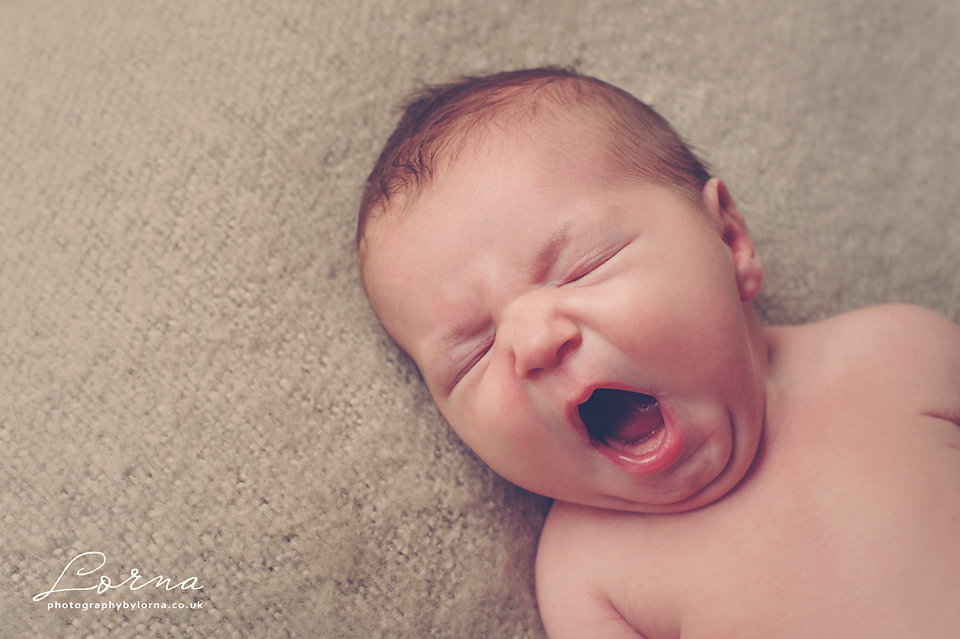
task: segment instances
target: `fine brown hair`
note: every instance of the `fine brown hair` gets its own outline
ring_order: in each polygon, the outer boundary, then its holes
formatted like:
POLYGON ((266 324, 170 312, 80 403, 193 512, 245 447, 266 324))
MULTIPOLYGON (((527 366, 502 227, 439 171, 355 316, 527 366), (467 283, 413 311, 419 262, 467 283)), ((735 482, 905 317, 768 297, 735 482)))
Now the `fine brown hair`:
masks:
POLYGON ((368 220, 374 211, 385 212, 397 194, 415 195, 431 181, 442 155, 448 163, 454 158, 470 134, 504 114, 535 114, 542 102, 563 108, 585 107, 610 133, 612 159, 624 175, 634 180, 673 188, 696 203, 700 203, 700 194, 710 175, 707 165, 699 159, 668 122, 650 107, 626 92, 602 81, 567 68, 545 67, 500 73, 479 77, 465 77, 451 83, 426 86, 410 95, 405 104, 400 121, 388 140, 367 181, 361 202, 357 233, 358 244, 362 240, 368 220))

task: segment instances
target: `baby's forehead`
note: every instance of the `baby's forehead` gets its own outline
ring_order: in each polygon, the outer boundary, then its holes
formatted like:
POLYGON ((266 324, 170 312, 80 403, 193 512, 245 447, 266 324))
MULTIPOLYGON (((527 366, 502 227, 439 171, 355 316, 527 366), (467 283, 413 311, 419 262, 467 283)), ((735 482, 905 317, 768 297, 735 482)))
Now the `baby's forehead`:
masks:
MULTIPOLYGON (((448 154, 439 158, 431 179, 424 184, 416 195, 434 193, 439 190, 462 184, 463 176, 469 176, 467 180, 483 179, 487 174, 499 172, 504 165, 515 165, 519 170, 533 164, 551 173, 568 173, 572 176, 588 172, 601 171, 611 179, 624 172, 616 165, 613 133, 598 123, 589 121, 572 113, 547 114, 541 113, 521 121, 489 122, 483 127, 464 132, 448 154)), ((518 176, 529 177, 532 188, 548 188, 543 184, 534 183, 539 175, 518 171, 518 176)))
MULTIPOLYGON (((385 239, 393 236, 411 220, 421 214, 423 201, 431 201, 431 208, 437 208, 437 202, 452 199, 462 201, 466 190, 480 202, 491 196, 491 189, 481 188, 493 181, 509 180, 509 187, 538 193, 543 200, 554 200, 559 207, 568 202, 571 186, 598 180, 611 184, 654 185, 629 175, 616 160, 610 132, 591 125, 572 113, 547 117, 541 113, 539 117, 505 126, 490 122, 484 127, 465 132, 462 139, 436 158, 430 179, 395 194, 378 215, 372 217, 365 236, 372 233, 374 238, 361 238, 361 260, 385 239)), ((465 227, 454 225, 447 229, 453 236, 467 232, 465 227)), ((473 208, 474 216, 485 216, 491 211, 480 206, 473 208)), ((447 209, 449 215, 456 216, 458 209, 452 206, 447 209)), ((417 238, 406 235, 409 241, 417 244, 417 238)))

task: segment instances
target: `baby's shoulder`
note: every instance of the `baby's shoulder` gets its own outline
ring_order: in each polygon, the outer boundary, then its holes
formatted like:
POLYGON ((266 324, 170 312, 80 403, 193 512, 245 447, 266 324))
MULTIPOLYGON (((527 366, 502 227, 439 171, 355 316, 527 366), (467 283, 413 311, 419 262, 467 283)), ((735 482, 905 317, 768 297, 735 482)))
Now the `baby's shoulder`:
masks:
POLYGON ((537 552, 536 567, 539 597, 549 594, 546 589, 552 584, 568 584, 578 582, 576 574, 594 571, 596 567, 596 548, 609 546, 605 538, 612 523, 621 513, 556 500, 551 508, 541 533, 537 552))
POLYGON ((860 309, 842 314, 815 325, 835 357, 873 367, 878 364, 896 365, 893 369, 885 367, 887 371, 905 370, 913 372, 917 370, 930 370, 931 365, 952 367, 954 373, 958 372, 955 367, 960 365, 960 327, 936 312, 920 307, 903 304, 887 304, 860 309))
MULTIPOLYGON (((644 518, 642 514, 606 510, 557 501, 553 504, 541 534, 536 560, 536 591, 541 617, 550 637, 574 637, 593 636, 634 638, 641 637, 624 618, 612 599, 611 584, 620 583, 618 557, 623 557, 623 539, 626 527, 630 529, 631 547, 644 549, 642 527, 636 526, 636 518, 644 518)), ((644 599, 631 592, 631 599, 644 599)), ((635 552, 630 561, 638 561, 635 552)))
POLYGON ((960 421, 960 327, 936 312, 916 306, 900 304, 888 304, 852 311, 799 329, 798 339, 807 353, 817 353, 808 362, 816 367, 809 372, 829 378, 833 384, 844 388, 858 386, 869 389, 873 396, 881 389, 892 399, 909 398, 917 401, 922 412, 943 417, 955 422, 960 421))
POLYGON ((905 304, 885 304, 855 310, 838 315, 813 325, 842 337, 849 344, 869 347, 884 346, 885 350, 900 348, 916 348, 942 350, 945 346, 960 350, 960 327, 938 313, 922 307, 905 304))

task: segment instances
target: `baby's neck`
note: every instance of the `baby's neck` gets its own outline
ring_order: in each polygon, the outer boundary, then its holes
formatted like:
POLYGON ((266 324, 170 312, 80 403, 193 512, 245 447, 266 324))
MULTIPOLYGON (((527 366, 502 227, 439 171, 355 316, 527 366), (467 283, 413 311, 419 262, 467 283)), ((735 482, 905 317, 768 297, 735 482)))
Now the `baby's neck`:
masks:
POLYGON ((756 455, 757 461, 776 444, 779 435, 786 421, 792 395, 791 390, 795 385, 792 380, 796 373, 791 366, 797 351, 807 350, 802 344, 802 327, 782 326, 763 326, 751 305, 747 319, 756 358, 765 383, 765 401, 763 429, 759 448, 756 455))

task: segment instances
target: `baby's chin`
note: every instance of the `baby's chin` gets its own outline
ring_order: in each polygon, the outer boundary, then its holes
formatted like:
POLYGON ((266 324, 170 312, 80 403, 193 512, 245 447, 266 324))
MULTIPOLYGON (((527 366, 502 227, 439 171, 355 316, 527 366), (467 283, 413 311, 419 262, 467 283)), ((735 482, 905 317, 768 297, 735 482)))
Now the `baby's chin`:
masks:
POLYGON ((615 494, 597 495, 587 498, 581 495, 571 495, 572 499, 565 499, 558 495, 557 499, 587 506, 641 513, 668 514, 691 511, 721 500, 736 488, 749 469, 750 463, 737 463, 728 446, 720 445, 702 447, 692 460, 659 477, 629 477, 619 478, 624 485, 615 494))
POLYGON ((619 506, 612 507, 613 509, 639 513, 658 514, 674 514, 692 511, 722 500, 732 489, 717 491, 699 491, 693 494, 660 503, 638 502, 623 500, 619 506))
POLYGON ((734 486, 726 487, 719 485, 711 485, 706 488, 691 493, 687 491, 680 491, 651 498, 633 499, 612 496, 608 497, 588 500, 574 498, 568 501, 558 497, 557 501, 566 501, 581 505, 619 511, 652 514, 674 514, 692 511, 722 500, 726 495, 730 493, 734 486))

